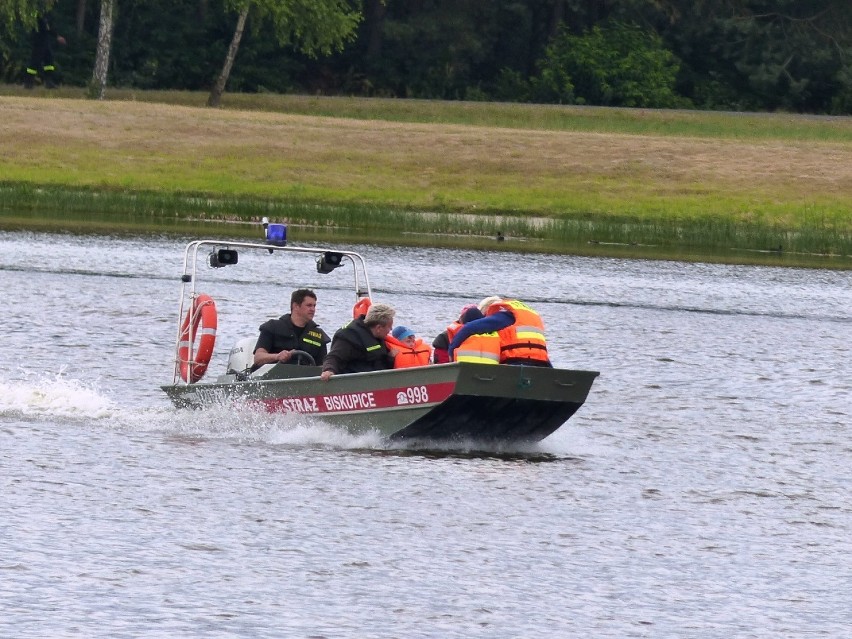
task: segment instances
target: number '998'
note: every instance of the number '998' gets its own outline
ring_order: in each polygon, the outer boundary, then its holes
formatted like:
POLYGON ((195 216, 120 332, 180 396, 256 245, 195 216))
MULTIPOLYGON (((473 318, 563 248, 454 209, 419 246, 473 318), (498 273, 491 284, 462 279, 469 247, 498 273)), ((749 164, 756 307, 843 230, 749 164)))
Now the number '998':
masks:
POLYGON ((425 403, 429 401, 427 388, 424 385, 419 387, 410 387, 406 389, 406 396, 411 403, 425 403))

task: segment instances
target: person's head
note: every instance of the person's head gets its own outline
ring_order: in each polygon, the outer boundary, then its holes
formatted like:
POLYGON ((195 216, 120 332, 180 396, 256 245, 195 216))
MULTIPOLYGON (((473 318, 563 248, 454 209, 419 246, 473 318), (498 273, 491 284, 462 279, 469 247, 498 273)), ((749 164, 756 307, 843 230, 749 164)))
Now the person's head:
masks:
POLYGON ((412 330, 404 326, 398 326, 393 329, 392 333, 393 337, 404 343, 410 347, 414 347, 416 343, 416 335, 412 330))
POLYGON ((292 292, 290 307, 291 320, 295 326, 303 326, 314 317, 316 311, 317 299, 316 295, 311 289, 299 289, 292 292))
POLYGON ((376 338, 383 339, 392 331, 395 314, 395 310, 390 305, 379 303, 373 303, 368 310, 365 316, 364 322, 366 326, 376 338))
POLYGON ((458 321, 462 323, 462 318, 466 312, 470 309, 474 308, 478 308, 477 304, 471 303, 467 304, 462 307, 460 312, 458 321))
POLYGON ((489 296, 480 301, 478 308, 483 314, 487 314, 488 308, 493 304, 502 300, 501 296, 489 296))
POLYGON ((471 305, 471 308, 468 308, 461 316, 459 320, 461 324, 465 324, 483 318, 484 316, 483 314, 476 305, 471 305))

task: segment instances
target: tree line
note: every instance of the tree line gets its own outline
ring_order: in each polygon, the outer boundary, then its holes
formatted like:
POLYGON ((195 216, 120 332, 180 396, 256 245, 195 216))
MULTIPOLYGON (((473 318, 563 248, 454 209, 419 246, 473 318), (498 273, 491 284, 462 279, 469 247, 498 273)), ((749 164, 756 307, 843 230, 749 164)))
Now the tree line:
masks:
MULTIPOLYGON (((61 0, 52 7, 53 25, 69 42, 56 56, 63 83, 88 87, 100 77, 104 85, 143 89, 203 90, 220 95, 223 91, 262 92, 596 105, 630 107, 852 114, 852 1, 844 0, 441 0, 61 0), (109 36, 104 57, 105 29, 109 36)), ((20 83, 29 55, 29 35, 35 11, 44 10, 39 0, 0 0, 0 80, 20 83)))

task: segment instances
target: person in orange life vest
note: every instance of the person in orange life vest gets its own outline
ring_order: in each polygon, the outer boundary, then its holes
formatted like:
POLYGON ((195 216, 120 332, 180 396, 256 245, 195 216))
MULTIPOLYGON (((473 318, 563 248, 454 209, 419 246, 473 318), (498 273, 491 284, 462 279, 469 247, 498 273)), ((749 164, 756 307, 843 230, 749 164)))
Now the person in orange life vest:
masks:
POLYGON ((354 319, 336 332, 327 355, 324 360, 320 379, 327 382, 334 374, 375 371, 393 368, 394 360, 397 354, 397 349, 389 350, 385 340, 392 330, 395 312, 391 306, 379 303, 373 303, 364 315, 354 319))
MULTIPOLYGON (((477 332, 471 333, 458 344, 452 351, 452 361, 488 364, 499 364, 501 357, 501 342, 499 334, 495 331, 489 332, 477 332)), ((462 325, 464 326, 482 319, 484 315, 475 307, 466 311, 462 318, 462 325)))
POLYGON ((385 338, 386 343, 389 348, 399 350, 394 360, 394 368, 402 368, 428 365, 431 357, 431 349, 425 344, 421 338, 416 337, 415 333, 405 326, 398 326, 393 329, 392 333, 385 338))
POLYGON ((451 362, 448 352, 449 345, 451 340, 461 327, 463 323, 462 319, 467 311, 474 308, 478 308, 476 304, 468 304, 463 306, 457 320, 452 323, 434 339, 432 343, 433 351, 433 363, 438 364, 451 362))
POLYGON ((464 325, 454 337, 448 350, 451 356, 454 350, 472 334, 497 332, 500 338, 501 357, 500 364, 516 364, 545 367, 552 367, 548 357, 543 323, 538 313, 519 300, 491 296, 482 300, 478 307, 486 317, 464 325))
POLYGON ((360 297, 353 307, 353 318, 357 318, 366 314, 372 302, 370 298, 366 297, 360 297))

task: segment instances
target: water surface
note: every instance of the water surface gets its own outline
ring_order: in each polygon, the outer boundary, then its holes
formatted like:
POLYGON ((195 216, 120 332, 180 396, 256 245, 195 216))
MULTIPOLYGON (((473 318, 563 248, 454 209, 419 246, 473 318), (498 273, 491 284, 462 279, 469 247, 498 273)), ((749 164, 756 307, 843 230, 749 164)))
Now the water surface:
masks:
MULTIPOLYGON (((848 440, 852 413, 852 275, 842 272, 348 245, 367 257, 375 299, 395 305, 400 323, 431 340, 466 303, 497 293, 520 297, 542 312, 556 365, 601 371, 586 404, 564 427, 538 445, 499 450, 472 443, 415 449, 384 443, 376 434, 346 435, 306 417, 173 409, 158 386, 170 382, 183 243, 176 240, 0 233, 0 290, 5 298, 5 334, 0 346, 5 375, 0 382, 0 637, 220 636, 225 637, 846 637, 852 624, 848 602, 852 593, 852 447, 848 440)), ((221 328, 211 371, 222 370, 230 344, 286 310, 292 287, 313 285, 320 294, 317 320, 330 332, 346 320, 352 302, 344 280, 306 272, 272 280, 258 269, 205 271, 215 289, 221 328)))

